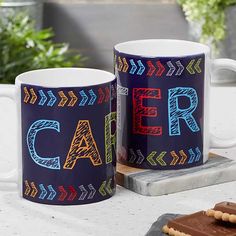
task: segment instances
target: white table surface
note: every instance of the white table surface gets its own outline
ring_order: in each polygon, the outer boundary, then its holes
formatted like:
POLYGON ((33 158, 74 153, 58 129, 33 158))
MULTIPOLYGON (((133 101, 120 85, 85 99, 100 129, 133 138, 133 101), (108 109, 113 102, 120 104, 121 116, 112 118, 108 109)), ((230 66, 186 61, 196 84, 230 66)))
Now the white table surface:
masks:
MULTIPOLYGON (((151 225, 160 215, 168 212, 175 213, 188 213, 212 207, 215 203, 225 200, 236 201, 236 181, 228 183, 167 195, 155 197, 142 196, 118 186, 116 195, 110 199, 99 203, 79 206, 52 206, 33 203, 22 199, 18 195, 14 185, 0 184, 0 236, 17 235, 27 236, 30 235, 38 235, 42 236, 47 235, 72 235, 81 236, 85 235, 108 236, 143 236, 147 232, 151 225)), ((211 131, 218 136, 226 138, 236 137, 236 87, 213 87, 211 95, 211 131)), ((10 169, 15 165, 18 155, 15 148, 16 144, 16 132, 14 103, 7 99, 1 97, 0 102, 0 135, 0 173, 10 169)), ((232 148, 225 150, 212 150, 217 153, 225 155, 236 160, 236 148, 232 148)))

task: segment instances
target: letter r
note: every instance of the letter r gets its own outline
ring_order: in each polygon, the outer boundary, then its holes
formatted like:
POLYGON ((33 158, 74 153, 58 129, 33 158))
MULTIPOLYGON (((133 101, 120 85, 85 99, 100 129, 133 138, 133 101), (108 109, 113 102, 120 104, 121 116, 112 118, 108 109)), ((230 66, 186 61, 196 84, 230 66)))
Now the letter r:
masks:
POLYGON ((175 87, 177 88, 172 88, 168 90, 168 108, 169 130, 169 134, 170 136, 181 135, 180 124, 180 119, 183 119, 186 123, 189 128, 192 132, 198 132, 200 129, 195 119, 192 114, 196 109, 198 105, 198 98, 197 93, 195 89, 190 87, 175 87), (186 97, 188 98, 190 102, 190 106, 188 108, 182 109, 179 106, 179 97, 183 96, 186 97))

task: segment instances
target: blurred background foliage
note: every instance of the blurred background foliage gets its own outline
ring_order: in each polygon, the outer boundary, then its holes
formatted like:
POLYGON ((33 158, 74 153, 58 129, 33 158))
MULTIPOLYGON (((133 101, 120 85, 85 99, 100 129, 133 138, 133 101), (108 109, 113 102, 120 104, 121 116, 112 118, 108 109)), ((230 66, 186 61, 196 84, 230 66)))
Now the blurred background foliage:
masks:
POLYGON ((74 66, 85 65, 84 58, 77 52, 81 52, 87 56, 86 66, 112 71, 112 48, 116 43, 135 39, 150 38, 169 38, 186 39, 206 43, 212 47, 216 57, 228 57, 235 59, 236 51, 235 42, 236 0, 118 0, 98 0, 94 1, 86 0, 4 0, 2 6, 0 4, 0 83, 13 83, 16 75, 27 70, 49 67, 74 66), (188 21, 187 25, 179 8, 177 1, 181 6, 188 21), (77 50, 69 50, 67 44, 58 44, 54 42, 69 42, 71 47, 77 50), (39 30, 43 27, 54 29, 39 30), (12 10, 13 14, 4 14, 12 10))
POLYGON ((80 67, 85 59, 77 52, 69 49, 67 43, 54 43, 52 39, 54 35, 52 28, 36 30, 34 21, 25 13, 23 12, 15 14, 11 14, 5 17, 6 18, 0 17, 0 83, 14 83, 15 77, 21 73, 31 70, 53 67, 80 67))
POLYGON ((236 0, 176 0, 182 7, 185 14, 187 20, 199 23, 201 30, 200 42, 205 43, 212 45, 212 47, 217 48, 220 41, 223 41, 225 38, 227 33, 226 26, 226 14, 225 9, 230 6, 236 5, 236 0))

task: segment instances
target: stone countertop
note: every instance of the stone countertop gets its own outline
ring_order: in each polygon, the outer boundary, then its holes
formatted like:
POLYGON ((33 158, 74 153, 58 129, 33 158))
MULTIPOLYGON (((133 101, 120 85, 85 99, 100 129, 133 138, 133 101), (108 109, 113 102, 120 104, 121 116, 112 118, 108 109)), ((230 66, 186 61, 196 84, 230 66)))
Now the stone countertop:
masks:
MULTIPOLYGON (((228 183, 172 194, 155 197, 148 197, 137 194, 118 186, 116 195, 110 199, 96 204, 77 206, 50 206, 33 203, 19 198, 15 185, 0 184, 0 235, 8 236, 13 235, 38 235, 43 236, 58 235, 83 236, 87 235, 106 236, 118 236, 122 235, 135 236, 143 236, 148 231, 152 224, 161 214, 168 213, 178 213, 187 214, 196 211, 210 208, 217 202, 225 200, 236 201, 236 181, 228 183)), ((214 134, 226 138, 231 138, 236 136, 236 109, 232 110, 235 106, 236 96, 236 87, 213 87, 211 95, 211 129, 214 134)), ((13 166, 17 158, 17 153, 15 149, 16 135, 15 116, 14 103, 2 97, 0 100, 1 113, 0 120, 0 131, 1 135, 0 142, 0 173, 8 170, 13 166)), ((211 150, 236 160, 236 148, 222 150, 211 150)))

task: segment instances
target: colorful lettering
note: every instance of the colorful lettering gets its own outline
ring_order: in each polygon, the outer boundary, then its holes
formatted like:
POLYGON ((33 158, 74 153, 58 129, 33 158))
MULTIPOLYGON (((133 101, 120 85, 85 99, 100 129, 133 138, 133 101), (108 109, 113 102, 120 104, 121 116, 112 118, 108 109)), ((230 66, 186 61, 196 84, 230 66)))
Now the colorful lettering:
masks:
POLYGON ((90 124, 88 120, 80 120, 78 123, 68 154, 65 163, 63 167, 65 169, 73 169, 76 163, 77 159, 84 158, 90 158, 91 161, 94 166, 102 165, 102 161, 95 141, 91 130, 90 124))
POLYGON ((158 136, 162 135, 162 126, 143 126, 142 123, 142 117, 146 116, 147 117, 157 117, 157 108, 155 107, 147 107, 143 106, 143 99, 161 99, 161 91, 160 89, 150 88, 134 88, 133 91, 133 134, 154 135, 158 136))
POLYGON ((113 133, 112 135, 112 127, 111 125, 113 121, 116 122, 116 112, 112 112, 105 116, 105 156, 106 164, 111 163, 112 161, 112 146, 114 146, 115 151, 116 149, 116 133, 113 133))
POLYGON ((177 88, 172 88, 168 90, 168 108, 169 130, 169 134, 170 136, 181 135, 180 126, 180 119, 183 119, 186 123, 189 128, 192 132, 198 132, 200 129, 197 123, 192 114, 196 109, 198 105, 198 98, 196 90, 194 88, 186 87, 175 87, 177 88), (188 98, 190 101, 190 106, 184 109, 179 108, 179 98, 184 96, 188 98))
POLYGON ((28 131, 27 138, 27 144, 30 155, 32 159, 36 164, 46 168, 53 169, 60 169, 60 157, 40 157, 37 153, 35 147, 35 143, 36 137, 38 132, 45 129, 52 129, 58 131, 56 132, 60 132, 60 124, 58 121, 50 120, 36 120, 31 126, 28 131))

